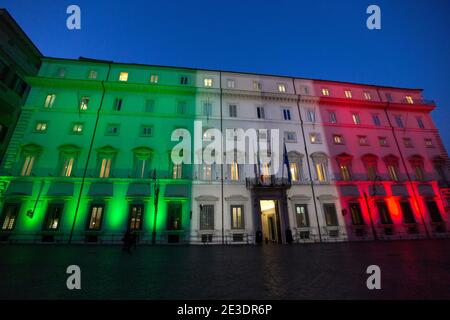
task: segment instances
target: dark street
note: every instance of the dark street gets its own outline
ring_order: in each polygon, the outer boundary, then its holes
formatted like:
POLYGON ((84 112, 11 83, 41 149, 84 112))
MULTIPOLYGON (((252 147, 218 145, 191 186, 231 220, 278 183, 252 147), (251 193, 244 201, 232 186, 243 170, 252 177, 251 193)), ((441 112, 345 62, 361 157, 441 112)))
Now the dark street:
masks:
POLYGON ((120 246, 86 246, 4 245, 0 247, 0 299, 433 299, 450 299, 450 240, 431 240, 427 241, 407 241, 256 247, 252 246, 194 246, 182 247, 176 246, 140 247, 130 255, 121 251, 120 246), (380 265, 382 290, 367 290, 366 285, 366 267, 372 264, 380 265), (81 290, 67 290, 66 285, 66 267, 72 264, 79 265, 81 269, 81 290))

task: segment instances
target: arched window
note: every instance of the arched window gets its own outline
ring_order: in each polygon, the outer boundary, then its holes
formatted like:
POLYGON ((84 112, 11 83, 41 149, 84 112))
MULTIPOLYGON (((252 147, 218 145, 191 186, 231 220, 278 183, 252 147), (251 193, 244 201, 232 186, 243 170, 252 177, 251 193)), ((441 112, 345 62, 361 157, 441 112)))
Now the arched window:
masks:
POLYGON ((152 149, 149 148, 144 146, 140 146, 133 149, 132 149, 134 156, 134 177, 140 179, 147 178, 149 177, 150 169, 150 161, 152 153, 152 149))
POLYGON ((294 151, 290 151, 289 153, 288 151, 289 168, 291 176, 292 181, 301 181, 303 176, 302 169, 302 161, 303 155, 299 153, 294 151))
POLYGON ((399 177, 398 164, 399 158, 394 155, 390 154, 386 156, 383 159, 386 165, 387 170, 392 181, 399 181, 399 177))
POLYGON ((361 159, 366 169, 367 175, 367 180, 374 181, 377 177, 378 172, 377 167, 378 158, 376 155, 372 154, 366 154, 361 157, 361 159))
POLYGON ((107 178, 110 176, 114 159, 118 151, 117 149, 110 146, 107 146, 97 149, 98 159, 98 167, 99 177, 102 178, 107 178))
POLYGON ((409 161, 413 170, 415 177, 415 179, 419 181, 423 181, 424 179, 424 161, 422 156, 418 155, 414 155, 410 157, 409 156, 409 161))
POLYGON ((21 176, 29 176, 31 175, 36 162, 38 158, 42 151, 42 147, 36 144, 30 143, 31 144, 24 145, 22 148, 22 159, 21 176))
POLYGON ((315 180, 321 182, 327 182, 328 180, 328 158, 326 154, 322 152, 316 152, 312 154, 311 155, 311 156, 315 170, 315 180))
POLYGON ((341 179, 345 181, 350 181, 351 179, 351 168, 352 156, 346 153, 342 153, 335 157, 338 164, 341 176, 341 179))
POLYGON ((58 148, 60 153, 58 170, 58 174, 63 177, 68 177, 72 176, 73 171, 75 167, 76 161, 81 148, 77 146, 68 144, 67 145, 63 145, 58 148))

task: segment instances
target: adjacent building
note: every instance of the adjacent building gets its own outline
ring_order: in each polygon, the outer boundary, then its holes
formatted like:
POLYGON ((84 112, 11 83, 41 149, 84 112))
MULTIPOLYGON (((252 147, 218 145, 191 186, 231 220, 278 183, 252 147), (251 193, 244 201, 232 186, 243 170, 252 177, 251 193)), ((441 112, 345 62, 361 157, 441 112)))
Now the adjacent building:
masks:
POLYGON ((21 108, 25 101, 29 90, 29 85, 24 78, 29 75, 36 75, 40 67, 41 53, 23 31, 11 16, 5 9, 0 9, 0 161, 2 160, 5 152, 15 128, 19 116, 21 112, 21 108))

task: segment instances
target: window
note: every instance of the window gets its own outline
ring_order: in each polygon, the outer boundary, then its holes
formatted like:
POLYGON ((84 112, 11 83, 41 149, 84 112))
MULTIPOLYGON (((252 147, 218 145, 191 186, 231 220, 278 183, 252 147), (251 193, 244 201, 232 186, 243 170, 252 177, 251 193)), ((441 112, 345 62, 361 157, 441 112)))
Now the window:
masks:
POLYGON ((90 206, 89 213, 86 228, 86 230, 95 231, 97 231, 101 229, 102 220, 103 216, 104 208, 104 204, 93 204, 90 206))
POLYGON ((57 76, 62 78, 65 77, 66 71, 66 69, 62 67, 61 67, 59 68, 58 68, 57 72, 57 76))
POLYGON ((372 97, 370 93, 368 92, 364 92, 364 98, 367 100, 372 100, 372 97))
POLYGON ((10 231, 14 229, 19 211, 19 207, 20 208, 18 204, 13 204, 9 203, 11 204, 5 204, 3 210, 2 215, 1 226, 1 230, 4 231, 10 231))
POLYGON ((411 138, 403 138, 403 142, 405 147, 410 148, 414 147, 413 146, 411 138))
POLYGON ((118 124, 108 124, 106 130, 106 135, 111 135, 115 136, 119 134, 120 129, 120 125, 118 124))
POLYGON ((291 120, 291 110, 288 108, 283 108, 283 119, 288 121, 291 120))
POLYGON ((239 164, 236 162, 232 162, 234 163, 230 164, 230 177, 232 181, 239 181, 239 164))
POLYGON ((0 80, 4 82, 8 74, 10 69, 6 63, 2 60, 0 60, 0 80))
POLYGON ((360 122, 360 118, 358 113, 353 113, 352 115, 353 123, 357 125, 358 125, 362 122, 360 122))
POLYGON ((337 123, 337 119, 336 114, 334 111, 328 111, 329 121, 329 122, 334 124, 337 123))
POLYGON ((237 117, 237 105, 235 104, 229 104, 229 117, 233 117, 233 118, 237 117))
POLYGON ((258 81, 253 81, 253 88, 254 90, 258 90, 258 91, 262 89, 261 83, 258 81))
POLYGON ((129 218, 129 222, 128 226, 129 230, 141 230, 142 228, 142 224, 144 209, 144 205, 142 204, 132 204, 130 207, 129 218))
POLYGON ((310 226, 308 212, 307 205, 305 204, 297 204, 295 205, 295 209, 296 217, 297 227, 301 228, 305 228, 310 226))
POLYGON ((385 137, 378 137, 379 142, 380 146, 387 147, 388 145, 387 138, 385 137))
POLYGON ((306 110, 307 118, 309 122, 315 123, 316 119, 315 114, 315 110, 310 108, 309 108, 307 109, 306 110))
POLYGON ((405 96, 405 99, 408 104, 414 104, 414 101, 412 97, 410 96, 405 96))
POLYGON ((62 160, 62 165, 61 176, 66 177, 70 177, 71 175, 74 164, 74 158, 73 156, 71 157, 64 157, 62 160))
POLYGON ((188 77, 186 76, 180 76, 180 84, 183 85, 187 85, 188 83, 188 77))
POLYGON ((257 108, 257 118, 260 119, 265 119, 265 115, 264 108, 265 107, 259 106, 257 108))
POLYGON ((203 116, 210 117, 211 117, 212 113, 212 103, 210 102, 204 102, 203 105, 203 116))
POLYGON ((389 225, 393 223, 392 220, 390 213, 386 204, 384 201, 377 201, 376 204, 377 209, 380 219, 380 223, 389 225))
POLYGON ((278 84, 278 92, 283 93, 287 92, 286 91, 286 87, 285 84, 278 84))
POLYGON ((300 181, 299 166, 297 162, 290 162, 289 164, 289 168, 291 175, 292 182, 293 181, 300 181))
POLYGON ((244 209, 243 205, 231 205, 231 228, 234 229, 243 229, 245 228, 244 221, 244 209))
POLYGON ((372 119, 375 126, 381 126, 381 122, 378 114, 374 114, 373 116, 372 114, 372 119))
POLYGON ((397 169, 397 166, 393 164, 388 164, 387 167, 390 177, 392 181, 399 181, 397 169))
POLYGON ((122 98, 116 98, 114 101, 114 107, 113 105, 114 111, 121 111, 123 100, 122 98))
POLYGON ((416 120, 417 118, 417 123, 419 128, 424 129, 425 127, 423 121, 421 117, 417 117, 416 120))
POLYGON ((214 230, 214 205, 209 204, 207 205, 200 205, 200 230, 214 230))
POLYGON ((82 97, 80 101, 79 109, 82 110, 87 110, 88 108, 88 106, 90 98, 88 97, 82 97))
POLYGON ((353 225, 364 225, 364 221, 362 215, 361 209, 359 203, 354 202, 349 204, 350 211, 353 225))
POLYGON ((360 146, 368 146, 369 144, 367 136, 365 136, 359 135, 358 137, 358 141, 360 146))
POLYGON ((155 112, 155 100, 151 99, 147 99, 145 103, 145 112, 149 112, 150 113, 155 112))
POLYGON ((177 113, 180 114, 186 114, 187 109, 187 105, 186 101, 178 101, 177 106, 177 113))
POLYGON ((345 90, 344 93, 345 93, 345 97, 348 98, 352 98, 352 92, 349 90, 345 90))
POLYGON ((310 133, 310 139, 311 143, 315 144, 319 144, 322 143, 320 134, 318 133, 310 133))
POLYGON ((88 78, 91 79, 97 79, 98 73, 98 72, 94 70, 90 70, 89 73, 88 78))
POLYGON ((426 206, 428 210, 431 220, 434 223, 441 223, 443 220, 438 207, 435 201, 431 200, 427 200, 429 201, 426 201, 426 206))
POLYGON ((63 209, 63 204, 49 204, 48 209, 47 207, 46 217, 44 223, 43 230, 48 231, 57 230, 59 227, 63 209))
POLYGON ((212 87, 213 83, 213 79, 211 78, 205 78, 204 81, 204 86, 207 87, 212 87))
POLYGON ((233 89, 234 87, 235 89, 235 80, 233 79, 227 79, 227 88, 233 89))
POLYGON ((27 155, 24 159, 24 160, 21 172, 21 176, 30 176, 34 164, 36 159, 34 155, 27 155))
POLYGON ((377 176, 377 172, 376 163, 367 163, 366 165, 367 175, 367 179, 371 181, 373 181, 375 180, 377 176))
POLYGON ((158 75, 156 74, 151 74, 150 79, 150 83, 155 84, 157 84, 159 79, 158 75))
POLYGON ((343 136, 341 135, 333 135, 333 140, 335 144, 342 144, 344 143, 343 136))
POLYGON ((395 118, 396 123, 399 128, 404 128, 404 123, 403 125, 402 117, 400 115, 396 115, 395 118))
POLYGON ((332 203, 325 203, 324 205, 323 203, 323 208, 325 217, 326 225, 329 226, 338 226, 337 214, 335 205, 332 203))
POLYGON ((288 132, 284 132, 284 139, 286 142, 295 143, 297 140, 296 134, 295 132, 287 131, 288 132))
POLYGON ((128 81, 128 72, 120 72, 119 77, 119 81, 123 81, 124 82, 128 81))
POLYGON ((80 134, 82 133, 84 124, 82 123, 72 123, 71 128, 71 133, 74 134, 80 134))
POLYGON ((56 97, 56 95, 54 94, 48 94, 46 97, 44 104, 44 107, 47 108, 52 108, 54 104, 56 97))
POLYGON ((48 126, 48 122, 43 122, 40 121, 36 122, 35 128, 35 132, 41 133, 45 133, 47 130, 48 126))
POLYGON ((385 95, 388 102, 392 102, 393 101, 391 93, 386 93, 385 95))
POLYGON ((201 180, 210 181, 212 180, 212 165, 210 164, 204 164, 199 166, 201 166, 201 180))
POLYGON ((421 181, 425 180, 424 179, 423 165, 418 164, 414 164, 413 167, 414 172, 415 174, 416 180, 421 181))
POLYGON ((325 154, 321 153, 312 153, 311 157, 313 161, 316 173, 316 179, 320 182, 326 182, 327 180, 327 158, 325 154))
POLYGON ((153 132, 153 126, 151 125, 141 125, 140 131, 140 135, 144 137, 148 137, 152 136, 153 132))
POLYGON ((183 165, 181 164, 174 164, 173 162, 172 167, 172 178, 175 179, 182 179, 183 175, 183 169, 182 171, 183 165))
POLYGON ((181 221, 182 215, 182 208, 181 203, 175 202, 169 202, 168 205, 168 218, 167 223, 168 221, 167 228, 169 230, 181 230, 182 228, 182 219, 181 221))
POLYGON ((330 94, 329 89, 325 88, 322 88, 321 91, 323 96, 329 96, 330 94))
POLYGON ((20 96, 22 97, 25 93, 27 91, 28 87, 27 83, 21 78, 17 75, 15 75, 14 78, 11 83, 10 88, 16 93, 20 96))
POLYGON ((349 167, 349 164, 343 163, 339 165, 341 174, 342 180, 346 181, 350 181, 351 179, 351 175, 349 167))
POLYGON ((110 174, 112 158, 104 158, 102 160, 101 158, 101 163, 99 177, 102 178, 108 178, 110 174))
POLYGON ((150 159, 152 151, 150 148, 146 147, 137 147, 132 150, 134 154, 134 177, 140 179, 148 178, 149 176, 150 164, 150 159))
POLYGON ((432 139, 428 138, 425 138, 425 146, 430 148, 434 147, 432 139))
POLYGON ((412 224, 416 223, 412 209, 410 204, 409 201, 405 200, 400 202, 400 205, 403 216, 403 222, 407 224, 412 224))

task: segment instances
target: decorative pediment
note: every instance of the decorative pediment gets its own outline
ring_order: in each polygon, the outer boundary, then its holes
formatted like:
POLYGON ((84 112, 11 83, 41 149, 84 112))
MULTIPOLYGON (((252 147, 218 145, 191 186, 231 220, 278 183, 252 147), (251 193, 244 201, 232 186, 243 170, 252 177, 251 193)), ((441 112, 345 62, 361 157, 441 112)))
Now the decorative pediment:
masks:
POLYGON ((396 156, 392 154, 390 154, 383 157, 384 162, 388 164, 398 164, 399 158, 396 156))
POLYGON ((249 198, 242 195, 230 195, 232 196, 225 197, 226 202, 227 201, 244 202, 249 200, 249 198))
POLYGON ((366 154, 362 156, 361 159, 364 162, 362 163, 371 164, 375 164, 378 160, 378 156, 373 154, 366 154))
POLYGON ((153 151, 151 148, 143 146, 140 146, 133 149, 132 150, 135 155, 138 159, 144 160, 149 158, 153 153, 153 151))
POLYGON ((108 145, 97 149, 98 154, 107 156, 108 155, 115 155, 118 151, 119 150, 111 146, 108 145))
POLYGON ((219 199, 218 197, 210 195, 202 195, 195 198, 195 200, 199 202, 207 202, 218 201, 219 199))
POLYGON ((336 196, 328 194, 323 194, 325 195, 321 195, 316 198, 320 201, 334 201, 338 199, 336 196))
POLYGON ((309 202, 312 198, 310 196, 302 195, 294 195, 290 197, 290 200, 294 202, 309 202))
POLYGON ((58 149, 61 153, 68 154, 75 154, 79 152, 80 152, 81 148, 75 145, 70 144, 66 144, 58 147, 58 149))
POLYGON ((25 154, 39 154, 43 149, 43 147, 37 144, 31 143, 27 144, 22 146, 22 152, 25 154))

